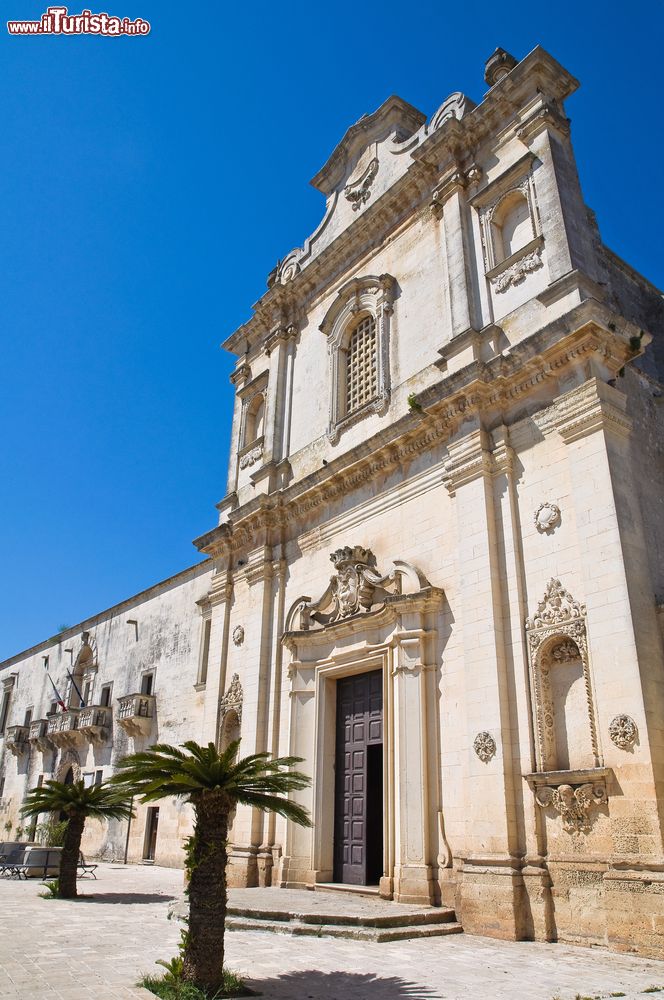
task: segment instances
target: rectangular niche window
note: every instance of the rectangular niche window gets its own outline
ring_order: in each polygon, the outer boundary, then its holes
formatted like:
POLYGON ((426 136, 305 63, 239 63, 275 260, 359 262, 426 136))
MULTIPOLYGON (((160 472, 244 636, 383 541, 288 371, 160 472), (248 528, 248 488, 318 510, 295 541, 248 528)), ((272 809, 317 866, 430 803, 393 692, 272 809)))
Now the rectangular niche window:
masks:
POLYGON ((211 618, 203 619, 203 630, 201 650, 199 666, 199 673, 197 683, 199 685, 205 685, 207 680, 210 647, 211 631, 211 618))
POLYGON ((373 316, 369 315, 362 319, 351 333, 347 350, 346 387, 347 385, 346 413, 350 414, 375 398, 377 391, 376 325, 373 316))

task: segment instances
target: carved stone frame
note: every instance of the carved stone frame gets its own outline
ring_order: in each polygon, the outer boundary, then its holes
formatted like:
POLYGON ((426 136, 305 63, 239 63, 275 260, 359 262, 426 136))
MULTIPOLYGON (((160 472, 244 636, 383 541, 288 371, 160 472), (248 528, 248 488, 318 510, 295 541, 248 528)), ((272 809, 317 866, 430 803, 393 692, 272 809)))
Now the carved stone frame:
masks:
POLYGON ((343 429, 371 413, 385 413, 389 404, 390 394, 390 374, 389 351, 390 321, 397 282, 391 275, 384 274, 352 279, 342 287, 320 326, 320 330, 328 337, 328 350, 330 373, 330 399, 328 437, 333 444, 337 442, 343 429), (350 414, 345 414, 346 363, 346 347, 355 321, 360 319, 362 315, 369 315, 374 318, 376 326, 376 379, 377 385, 375 398, 350 414))
POLYGON ((471 204, 478 211, 486 277, 497 292, 505 291, 511 285, 520 283, 531 272, 539 269, 542 265, 542 254, 544 242, 533 174, 533 154, 528 154, 494 182, 488 185, 473 198, 471 204), (507 257, 497 254, 493 220, 503 201, 515 192, 525 196, 529 209, 532 232, 531 240, 507 257))
POLYGON ((265 411, 265 419, 267 419, 267 405, 269 373, 263 372, 237 392, 238 397, 241 401, 241 416, 238 440, 238 448, 237 457, 239 469, 243 469, 261 460, 264 452, 265 432, 257 438, 250 441, 245 441, 249 409, 254 399, 259 394, 263 396, 265 411))
POLYGON ((591 744, 595 769, 602 766, 599 752, 592 680, 588 646, 585 606, 574 600, 557 580, 551 580, 536 613, 526 621, 526 629, 529 667, 531 677, 537 763, 539 772, 556 771, 553 755, 555 750, 553 731, 553 708, 549 675, 548 656, 555 647, 566 640, 571 641, 577 647, 582 664, 588 712, 591 744), (561 609, 558 599, 562 593, 564 603, 561 609))

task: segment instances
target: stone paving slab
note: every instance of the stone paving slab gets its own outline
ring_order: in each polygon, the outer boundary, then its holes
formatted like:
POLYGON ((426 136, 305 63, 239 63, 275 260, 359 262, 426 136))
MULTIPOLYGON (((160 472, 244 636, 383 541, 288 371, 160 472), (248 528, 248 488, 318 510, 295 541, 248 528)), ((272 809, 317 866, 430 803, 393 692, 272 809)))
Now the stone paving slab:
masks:
MULTIPOLYGON (((649 1000, 643 991, 651 986, 664 986, 664 963, 593 949, 525 942, 503 942, 465 935, 429 940, 377 944, 344 940, 297 938, 250 931, 227 934, 227 965, 250 979, 266 1000, 517 1000, 575 1000, 576 996, 605 998, 621 991, 627 1000, 649 1000)), ((89 898, 76 902, 39 899, 39 881, 19 882, 0 878, 0 999, 18 1000, 148 1000, 152 995, 134 986, 141 973, 155 973, 154 960, 176 954, 180 925, 167 919, 168 906, 182 891, 182 871, 155 867, 101 865, 97 882, 86 880, 79 884, 89 898)), ((259 890, 267 899, 275 890, 259 890)))

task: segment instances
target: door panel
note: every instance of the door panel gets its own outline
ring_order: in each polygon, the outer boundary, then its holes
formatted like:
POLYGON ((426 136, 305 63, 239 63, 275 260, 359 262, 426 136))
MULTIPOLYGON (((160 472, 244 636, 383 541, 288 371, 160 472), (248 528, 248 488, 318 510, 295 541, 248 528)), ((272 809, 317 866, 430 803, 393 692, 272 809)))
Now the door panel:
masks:
POLYGON ((368 880, 377 881, 382 869, 382 671, 378 670, 339 680, 337 684, 334 874, 335 881, 351 884, 367 884, 368 880))

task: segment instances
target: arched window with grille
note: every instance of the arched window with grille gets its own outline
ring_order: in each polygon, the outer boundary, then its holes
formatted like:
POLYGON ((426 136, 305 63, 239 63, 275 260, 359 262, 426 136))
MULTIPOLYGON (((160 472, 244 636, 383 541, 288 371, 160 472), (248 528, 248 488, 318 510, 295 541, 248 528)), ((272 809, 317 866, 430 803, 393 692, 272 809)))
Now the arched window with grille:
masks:
POLYGON ((377 342, 375 318, 371 315, 366 315, 351 327, 346 352, 346 396, 345 415, 352 414, 374 399, 377 393, 377 342))
POLYGON ((389 406, 390 394, 390 321, 398 285, 390 274, 352 278, 343 286, 330 306, 320 328, 327 338, 330 367, 330 403, 328 439, 335 444, 345 427, 372 414, 384 414, 389 406))

